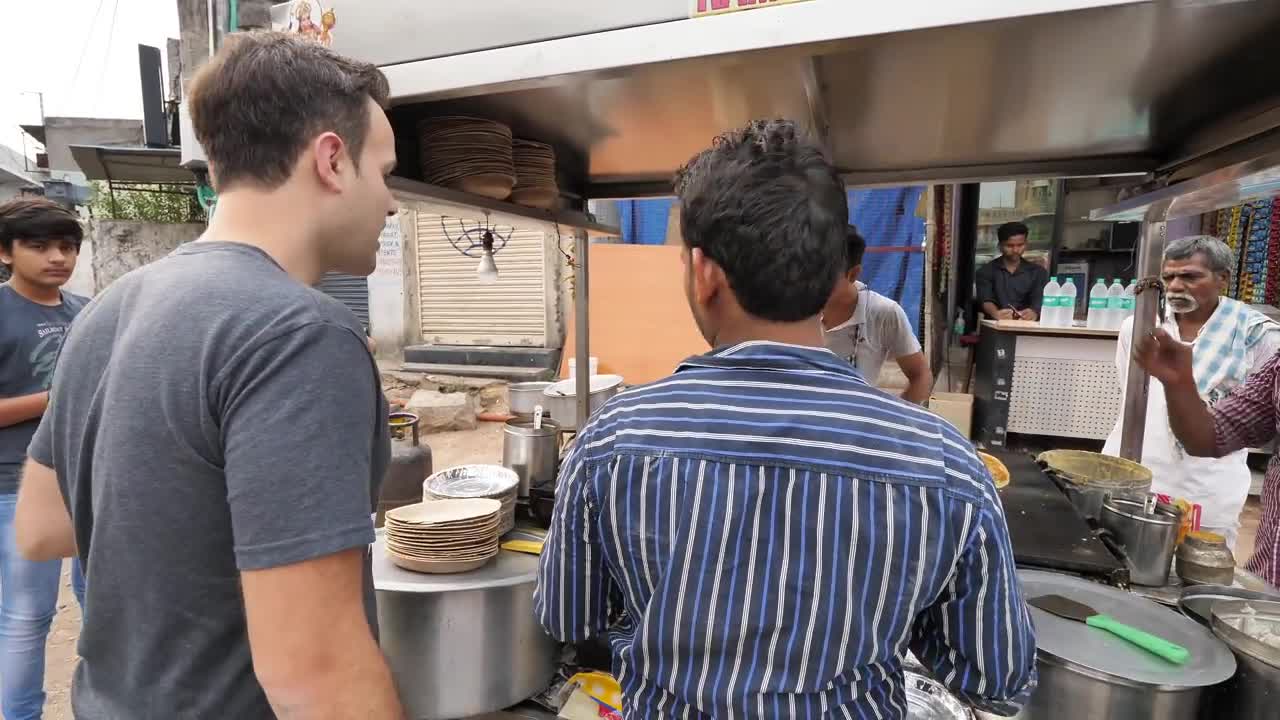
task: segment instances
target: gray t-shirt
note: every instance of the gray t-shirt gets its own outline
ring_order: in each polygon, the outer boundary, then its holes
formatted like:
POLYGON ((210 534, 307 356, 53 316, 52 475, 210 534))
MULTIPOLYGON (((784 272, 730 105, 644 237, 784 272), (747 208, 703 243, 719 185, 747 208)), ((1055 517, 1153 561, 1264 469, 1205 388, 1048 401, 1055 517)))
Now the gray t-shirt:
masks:
MULTIPOLYGON (((64 291, 60 305, 46 306, 27 299, 8 285, 0 285, 0 398, 13 398, 44 392, 50 387, 59 350, 72 320, 89 300, 64 291)), ((38 418, 0 428, 0 494, 17 493, 19 475, 31 439, 39 423, 38 418)))
POLYGON ((858 304, 852 317, 844 323, 825 332, 825 342, 828 349, 853 364, 870 384, 877 385, 884 362, 888 359, 897 359, 921 352, 921 346, 913 331, 903 308, 896 302, 868 288, 865 284, 858 282, 858 304))
MULTIPOLYGON (((29 449, 32 459, 55 468, 70 510, 88 581, 85 615, 72 694, 74 715, 81 720, 257 719, 274 717, 252 667, 239 572, 285 565, 372 543, 371 511, 390 454, 386 402, 359 321, 341 303, 295 281, 260 250, 233 243, 197 242, 116 281, 84 309, 67 338, 56 371, 50 406, 29 449)), ((376 629, 371 576, 366 558, 366 611, 376 629)))

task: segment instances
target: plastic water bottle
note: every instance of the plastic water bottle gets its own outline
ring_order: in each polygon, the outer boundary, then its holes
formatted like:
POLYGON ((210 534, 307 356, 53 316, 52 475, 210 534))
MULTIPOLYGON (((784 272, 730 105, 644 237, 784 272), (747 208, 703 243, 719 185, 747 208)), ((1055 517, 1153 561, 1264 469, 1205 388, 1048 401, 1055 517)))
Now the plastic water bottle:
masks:
POLYGON ((965 327, 964 309, 958 309, 956 318, 953 324, 952 333, 953 343, 958 345, 962 336, 964 335, 965 327))
POLYGON ((1123 300, 1123 307, 1124 313, 1120 320, 1121 324, 1126 319, 1131 317, 1135 314, 1136 302, 1136 280, 1131 280, 1128 286, 1124 289, 1123 300))
POLYGON ((1109 329, 1118 330, 1125 316, 1124 303, 1124 298, 1125 288, 1121 283, 1119 279, 1115 279, 1108 289, 1107 322, 1105 326, 1109 329))
POLYGON ((1062 327, 1072 327, 1074 322, 1075 303, 1078 293, 1077 289, 1070 277, 1068 277, 1062 286, 1059 296, 1059 305, 1058 309, 1060 313, 1058 325, 1062 327))
POLYGON ((1056 326, 1058 321, 1058 303, 1061 289, 1056 276, 1052 276, 1044 288, 1042 306, 1039 320, 1039 324, 1046 327, 1056 326))
POLYGON ((1098 278, 1089 294, 1088 302, 1086 327, 1090 329, 1106 329, 1109 325, 1110 315, 1108 307, 1108 289, 1104 278, 1098 278))

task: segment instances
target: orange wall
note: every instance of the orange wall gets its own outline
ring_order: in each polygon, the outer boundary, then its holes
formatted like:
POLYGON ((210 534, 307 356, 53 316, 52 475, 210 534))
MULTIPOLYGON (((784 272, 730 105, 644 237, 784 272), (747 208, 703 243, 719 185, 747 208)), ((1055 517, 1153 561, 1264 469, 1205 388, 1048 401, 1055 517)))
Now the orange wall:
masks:
MULTIPOLYGON (((683 268, 678 245, 655 246, 596 244, 590 246, 589 287, 590 354, 599 359, 599 374, 621 374, 630 385, 649 383, 669 375, 683 359, 709 351, 692 318, 683 288, 683 268)), ((575 354, 575 314, 570 311, 560 375, 567 377, 568 359, 575 354)))

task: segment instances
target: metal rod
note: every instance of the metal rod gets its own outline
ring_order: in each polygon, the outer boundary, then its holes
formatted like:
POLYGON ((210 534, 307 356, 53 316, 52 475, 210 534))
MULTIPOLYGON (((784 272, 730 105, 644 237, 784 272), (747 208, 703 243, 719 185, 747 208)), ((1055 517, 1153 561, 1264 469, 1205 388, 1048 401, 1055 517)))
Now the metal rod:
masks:
POLYGON ((577 429, 580 433, 585 427, 590 414, 590 380, 591 376, 589 332, 589 239, 586 231, 578 228, 575 232, 575 260, 576 266, 574 278, 575 299, 576 365, 577 429))
MULTIPOLYGON (((1122 419, 1120 457, 1141 463, 1148 401, 1149 375, 1130 359, 1126 381, 1122 419)), ((1162 201, 1152 205, 1148 210, 1143 223, 1135 274, 1140 284, 1145 280, 1160 277, 1165 239, 1166 218, 1172 201, 1162 201)), ((1158 326, 1159 292, 1152 287, 1137 294, 1132 332, 1131 347, 1136 348, 1139 342, 1158 326)))

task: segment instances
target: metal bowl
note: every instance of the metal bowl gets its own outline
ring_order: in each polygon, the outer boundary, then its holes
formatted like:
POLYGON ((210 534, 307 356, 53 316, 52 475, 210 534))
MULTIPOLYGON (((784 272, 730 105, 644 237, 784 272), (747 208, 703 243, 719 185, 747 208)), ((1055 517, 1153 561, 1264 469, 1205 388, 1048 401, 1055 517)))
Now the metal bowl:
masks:
POLYGON ((973 716, 969 709, 954 696, 940 683, 918 673, 907 671, 903 674, 905 678, 907 705, 906 720, 971 720, 973 716))
POLYGON ((1211 614, 1214 603, 1221 601, 1280 601, 1280 594, 1254 591, 1232 586, 1218 585, 1195 585, 1186 587, 1182 592, 1177 603, 1179 609, 1183 614, 1207 627, 1211 627, 1211 614))
POLYGON ((502 521, 499 527, 500 535, 514 528, 514 515, 520 477, 514 471, 502 466, 478 464, 459 466, 435 473, 423 482, 423 500, 485 498, 498 499, 502 504, 502 521))
MULTIPOLYGON (((577 429, 577 413, 576 378, 553 383, 544 390, 544 404, 554 420, 564 429, 577 429)), ((590 378, 589 414, 593 414, 620 391, 624 381, 623 377, 616 375, 595 375, 590 378)))

